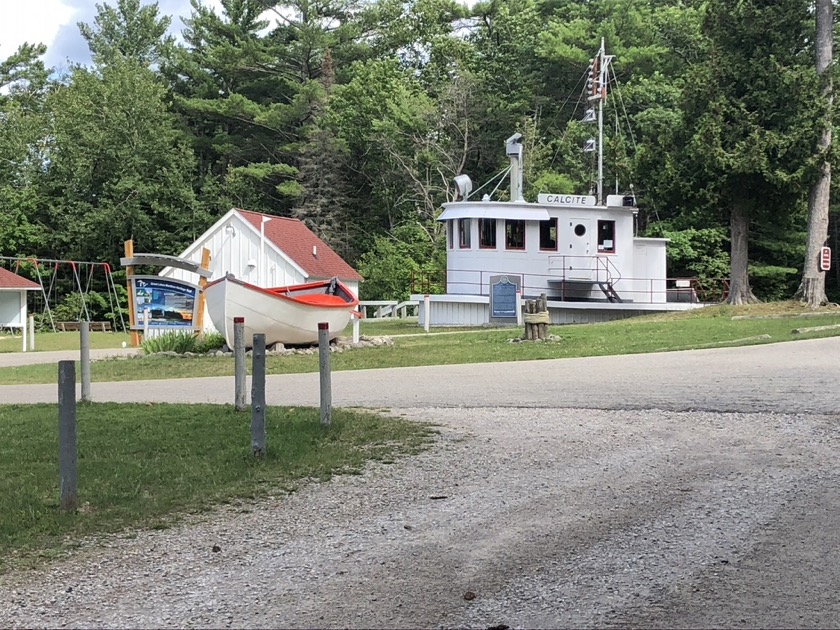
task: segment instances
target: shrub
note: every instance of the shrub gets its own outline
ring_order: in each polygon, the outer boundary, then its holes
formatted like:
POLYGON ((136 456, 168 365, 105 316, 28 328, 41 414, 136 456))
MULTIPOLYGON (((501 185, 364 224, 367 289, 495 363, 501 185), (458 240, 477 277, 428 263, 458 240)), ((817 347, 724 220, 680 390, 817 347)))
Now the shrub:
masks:
POLYGON ((221 334, 217 332, 204 334, 206 335, 197 339, 195 352, 200 353, 205 353, 222 348, 226 343, 225 337, 221 334))
POLYGON ((198 352, 199 340, 194 332, 176 331, 168 331, 155 337, 144 339, 141 345, 146 354, 150 354, 162 352, 175 352, 179 354, 183 354, 189 352, 198 352))

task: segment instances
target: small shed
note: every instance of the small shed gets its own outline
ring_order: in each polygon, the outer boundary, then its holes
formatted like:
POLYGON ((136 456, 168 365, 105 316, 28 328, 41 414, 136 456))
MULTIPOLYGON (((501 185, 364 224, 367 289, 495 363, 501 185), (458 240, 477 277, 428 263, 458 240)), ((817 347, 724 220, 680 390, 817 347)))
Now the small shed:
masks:
MULTIPOLYGON (((178 256, 200 263, 203 248, 207 248, 211 255, 210 268, 212 272, 211 281, 229 274, 247 282, 264 288, 293 285, 338 277, 357 297, 362 276, 345 261, 300 220, 248 211, 234 208, 226 213, 178 256)), ((160 272, 161 276, 196 282, 197 277, 189 272, 167 266, 160 272)), ((211 326, 209 316, 205 313, 206 326, 211 326)))
POLYGON ((27 351, 27 291, 41 290, 40 285, 0 267, 0 327, 9 328, 18 328, 22 331, 23 343, 23 351, 27 351))

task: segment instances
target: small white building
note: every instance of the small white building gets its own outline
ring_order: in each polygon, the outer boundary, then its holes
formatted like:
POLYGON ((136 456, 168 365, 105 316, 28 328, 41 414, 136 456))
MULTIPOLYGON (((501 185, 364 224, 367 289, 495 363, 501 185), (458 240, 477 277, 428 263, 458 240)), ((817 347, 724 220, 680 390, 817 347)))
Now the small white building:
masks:
POLYGON ((0 267, 0 327, 20 329, 22 334, 22 350, 27 351, 27 292, 35 290, 39 291, 43 290, 40 285, 0 267))
MULTIPOLYGON (((359 283, 364 280, 355 270, 300 220, 263 214, 239 209, 231 209, 182 252, 178 256, 201 263, 202 249, 207 248, 211 255, 210 268, 212 272, 211 281, 229 274, 247 282, 264 288, 293 285, 337 277, 358 297, 359 283)), ((159 275, 196 283, 198 279, 194 273, 166 266, 159 275)), ((205 329, 213 329, 207 312, 204 313, 205 329)))

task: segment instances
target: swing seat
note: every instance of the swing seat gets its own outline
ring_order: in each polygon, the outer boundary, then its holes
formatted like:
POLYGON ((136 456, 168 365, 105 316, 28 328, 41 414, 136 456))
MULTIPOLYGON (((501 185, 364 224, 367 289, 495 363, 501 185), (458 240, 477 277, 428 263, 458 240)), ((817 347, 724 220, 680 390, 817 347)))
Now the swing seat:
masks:
MULTIPOLYGON (((81 323, 77 321, 75 322, 55 322, 56 327, 59 332, 76 332, 80 331, 81 323)), ((111 322, 107 321, 96 321, 90 322, 90 326, 89 330, 95 332, 111 332, 112 330, 111 322)))

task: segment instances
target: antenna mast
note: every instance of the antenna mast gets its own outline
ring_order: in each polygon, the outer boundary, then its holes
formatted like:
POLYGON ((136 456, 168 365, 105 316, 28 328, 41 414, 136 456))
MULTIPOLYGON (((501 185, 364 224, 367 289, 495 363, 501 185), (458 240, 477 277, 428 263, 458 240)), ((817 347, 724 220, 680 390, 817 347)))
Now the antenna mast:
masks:
POLYGON ((598 140, 597 145, 598 159, 597 192, 596 204, 604 205, 603 178, 603 108, 606 100, 609 75, 608 68, 614 56, 606 55, 604 38, 602 38, 599 52, 592 61, 589 84, 590 88, 589 101, 598 101, 597 117, 598 125, 598 140))

